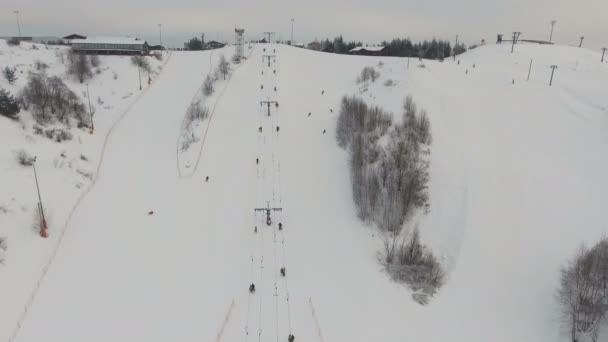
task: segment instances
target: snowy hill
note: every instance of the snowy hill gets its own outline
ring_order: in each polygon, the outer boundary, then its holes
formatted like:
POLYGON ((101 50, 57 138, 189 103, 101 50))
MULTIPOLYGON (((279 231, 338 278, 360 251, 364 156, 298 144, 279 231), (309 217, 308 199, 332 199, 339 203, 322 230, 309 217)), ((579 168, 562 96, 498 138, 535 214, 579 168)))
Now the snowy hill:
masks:
POLYGON ((557 305, 553 297, 558 284, 559 268, 583 242, 596 241, 606 230, 601 216, 608 185, 602 177, 608 170, 607 137, 608 115, 608 64, 600 65, 598 53, 570 47, 518 45, 513 55, 509 46, 483 46, 446 62, 409 60, 401 58, 341 56, 276 45, 256 45, 250 58, 235 69, 208 121, 200 162, 191 177, 181 177, 176 148, 186 109, 200 88, 211 63, 207 54, 174 53, 153 85, 131 108, 109 138, 95 184, 73 214, 58 252, 27 312, 15 341, 165 341, 169 340, 264 341, 286 340, 293 333, 298 341, 378 341, 418 339, 428 341, 550 341, 561 340, 557 305), (418 221, 423 240, 439 255, 447 270, 448 281, 428 306, 414 303, 406 286, 392 282, 376 259, 383 245, 378 231, 358 220, 352 199, 347 154, 337 146, 334 132, 341 96, 357 94, 399 117, 406 94, 428 111, 432 124, 430 213, 418 221), (376 66, 382 77, 365 88, 354 81, 364 66, 376 66), (269 206, 283 209, 272 213, 272 225, 266 226, 266 213, 253 210, 269 206), (551 64, 559 65, 551 88, 548 84, 551 64), (530 81, 526 81, 530 59, 534 58, 530 81), (270 109, 259 101, 278 101, 270 109), (256 283, 255 295, 248 292, 249 283, 256 283), (286 278, 279 275, 280 266, 288 269, 286 278), (267 55, 276 54, 268 67, 267 55), (384 85, 390 78, 396 85, 384 85))

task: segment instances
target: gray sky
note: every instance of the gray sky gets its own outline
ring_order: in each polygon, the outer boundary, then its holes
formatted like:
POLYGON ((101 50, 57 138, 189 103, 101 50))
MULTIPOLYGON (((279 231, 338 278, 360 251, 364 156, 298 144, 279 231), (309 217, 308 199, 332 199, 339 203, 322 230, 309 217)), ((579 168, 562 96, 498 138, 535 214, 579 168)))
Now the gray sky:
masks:
POLYGON ((584 46, 597 49, 608 45, 608 0, 516 0, 504 1, 482 0, 384 0, 374 1, 352 0, 310 0, 306 1, 274 0, 257 1, 243 0, 208 1, 202 0, 101 0, 2 0, 0 7, 0 35, 16 35, 17 28, 14 10, 19 9, 23 35, 65 35, 71 33, 81 33, 85 35, 135 35, 158 44, 158 24, 163 23, 163 44, 171 46, 181 46, 186 39, 204 32, 207 39, 233 41, 234 26, 245 27, 247 39, 260 39, 262 31, 276 31, 279 38, 290 39, 290 17, 295 19, 294 37, 296 41, 308 42, 316 38, 333 37, 341 33, 346 40, 362 40, 366 43, 374 43, 395 37, 409 37, 415 40, 435 37, 453 40, 457 32, 466 44, 477 43, 483 38, 492 43, 498 33, 508 34, 515 30, 523 32, 522 38, 535 39, 548 39, 551 19, 557 19, 553 41, 562 44, 577 45, 580 35, 585 36, 584 46))

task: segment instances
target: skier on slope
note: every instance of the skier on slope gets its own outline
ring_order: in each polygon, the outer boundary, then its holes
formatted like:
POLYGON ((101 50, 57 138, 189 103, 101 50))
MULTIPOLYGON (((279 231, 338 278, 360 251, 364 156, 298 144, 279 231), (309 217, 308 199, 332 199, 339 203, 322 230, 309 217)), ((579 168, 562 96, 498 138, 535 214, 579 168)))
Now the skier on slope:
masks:
POLYGON ((255 294, 255 285, 252 283, 249 287, 249 292, 253 294, 254 292, 255 294))
POLYGON ((295 338, 296 337, 292 334, 290 334, 288 338, 288 342, 294 342, 295 338))
POLYGON ((279 126, 277 126, 276 129, 277 132, 279 132, 279 126))
POLYGON ((278 227, 280 231, 283 229, 282 223, 280 222, 279 221, 278 227))
POLYGON ((282 267, 280 270, 281 276, 284 277, 285 277, 285 273, 286 273, 285 267, 282 267))
POLYGON ((259 164, 259 158, 256 158, 256 164, 259 164))

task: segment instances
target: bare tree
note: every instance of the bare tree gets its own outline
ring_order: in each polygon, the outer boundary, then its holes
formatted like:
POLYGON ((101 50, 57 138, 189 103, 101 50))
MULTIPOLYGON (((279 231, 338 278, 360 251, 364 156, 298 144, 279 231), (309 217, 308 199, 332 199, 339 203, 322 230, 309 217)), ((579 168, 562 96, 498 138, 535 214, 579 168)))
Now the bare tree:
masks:
POLYGON ((585 335, 589 336, 593 341, 597 340, 600 325, 606 314, 607 287, 608 277, 608 240, 604 238, 591 249, 581 247, 574 258, 561 271, 560 286, 557 292, 557 299, 560 303, 563 322, 569 329, 572 342, 577 342, 580 336, 585 335))
POLYGON ((75 53, 72 49, 68 53, 68 74, 73 75, 82 83, 93 76, 91 68, 91 64, 87 55, 83 54, 75 53))
POLYGON ((140 68, 145 71, 150 72, 151 70, 150 64, 148 62, 144 56, 140 56, 138 55, 136 56, 132 56, 131 59, 131 63, 136 66, 140 68))
POLYGON ((229 63, 224 56, 225 55, 221 55, 218 67, 219 72, 223 75, 223 78, 225 81, 226 77, 230 71, 230 65, 229 63))

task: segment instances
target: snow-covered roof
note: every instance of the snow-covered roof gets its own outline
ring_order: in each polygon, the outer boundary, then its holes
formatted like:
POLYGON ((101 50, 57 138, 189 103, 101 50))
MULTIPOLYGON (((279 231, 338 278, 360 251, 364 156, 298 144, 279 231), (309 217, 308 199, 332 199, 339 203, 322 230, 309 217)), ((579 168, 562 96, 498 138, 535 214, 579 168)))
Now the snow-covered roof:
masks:
POLYGON ((146 41, 131 37, 89 37, 85 39, 75 39, 71 41, 74 44, 118 44, 143 45, 146 41))
POLYGON ((384 46, 366 46, 368 47, 358 46, 360 47, 356 47, 350 50, 349 52, 354 52, 362 50, 373 51, 381 51, 386 47, 384 46))

